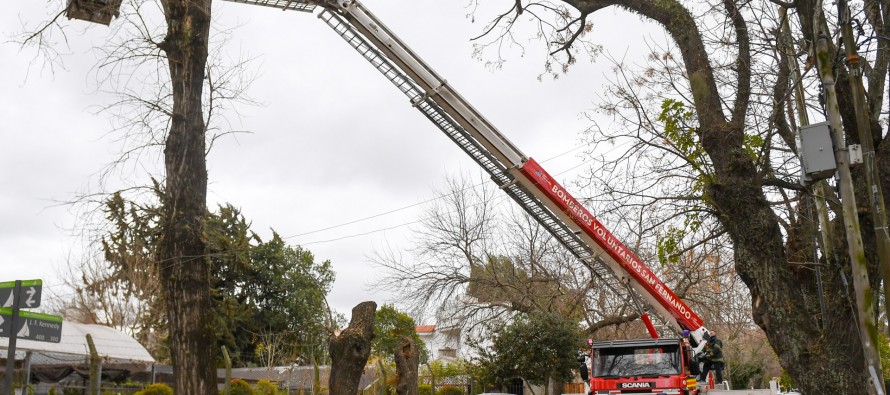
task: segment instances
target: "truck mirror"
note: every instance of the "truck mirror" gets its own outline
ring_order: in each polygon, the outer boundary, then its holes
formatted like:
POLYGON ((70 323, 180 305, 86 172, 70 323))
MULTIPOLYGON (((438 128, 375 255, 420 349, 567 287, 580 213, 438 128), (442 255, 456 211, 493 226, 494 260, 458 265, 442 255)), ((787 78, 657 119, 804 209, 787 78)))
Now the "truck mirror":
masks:
POLYGON ((589 373, 588 368, 586 363, 582 362, 579 368, 579 372, 581 377, 584 382, 589 382, 590 378, 589 377, 589 373))

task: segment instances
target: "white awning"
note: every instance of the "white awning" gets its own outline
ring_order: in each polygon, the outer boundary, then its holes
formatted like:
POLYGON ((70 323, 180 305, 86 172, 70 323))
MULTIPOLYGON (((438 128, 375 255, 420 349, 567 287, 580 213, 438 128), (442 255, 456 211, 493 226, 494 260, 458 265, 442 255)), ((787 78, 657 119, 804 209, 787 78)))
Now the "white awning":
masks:
MULTIPOLYGON (((62 361, 70 359, 82 359, 76 357, 88 357, 90 353, 85 334, 90 334, 100 357, 106 361, 152 364, 156 362, 145 348, 130 336, 113 328, 99 325, 83 324, 65 321, 62 326, 62 334, 60 343, 40 342, 20 339, 16 340, 16 360, 24 359, 25 353, 30 351, 41 356, 38 360, 55 360, 62 361)), ((0 336, 0 358, 6 358, 9 338, 0 336)))

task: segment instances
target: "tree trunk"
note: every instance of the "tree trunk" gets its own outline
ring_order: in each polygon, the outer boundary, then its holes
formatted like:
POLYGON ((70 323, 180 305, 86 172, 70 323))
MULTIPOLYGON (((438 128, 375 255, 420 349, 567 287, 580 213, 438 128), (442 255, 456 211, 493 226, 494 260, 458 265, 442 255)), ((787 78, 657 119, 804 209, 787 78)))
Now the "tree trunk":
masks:
POLYGON ((210 314, 211 304, 209 269, 203 232, 206 211, 207 173, 205 157, 205 127, 202 109, 202 94, 208 50, 211 0, 161 0, 167 24, 167 34, 159 46, 167 55, 172 84, 173 112, 164 152, 166 176, 165 200, 158 254, 162 289, 167 309, 169 345, 172 360, 175 394, 216 395, 218 391, 215 364, 215 336, 210 314))
POLYGON ((353 308, 351 320, 349 326, 341 332, 339 336, 330 336, 329 345, 332 362, 329 386, 329 395, 356 395, 362 373, 371 351, 371 342, 374 336, 374 330, 376 303, 370 301, 361 303, 353 308))
POLYGON ((377 381, 380 385, 375 386, 376 393, 380 395, 387 395, 389 391, 388 390, 388 374, 383 359, 377 359, 376 363, 377 365, 377 381))
POLYGON ((396 391, 398 395, 418 395, 418 376, 419 358, 418 351, 414 342, 409 336, 403 336, 397 349, 394 353, 394 357, 398 375, 398 383, 396 387, 396 391))
POLYGON ((436 378, 432 366, 429 361, 426 361, 425 364, 427 367, 430 376, 431 394, 435 395, 437 386, 436 383, 436 378))

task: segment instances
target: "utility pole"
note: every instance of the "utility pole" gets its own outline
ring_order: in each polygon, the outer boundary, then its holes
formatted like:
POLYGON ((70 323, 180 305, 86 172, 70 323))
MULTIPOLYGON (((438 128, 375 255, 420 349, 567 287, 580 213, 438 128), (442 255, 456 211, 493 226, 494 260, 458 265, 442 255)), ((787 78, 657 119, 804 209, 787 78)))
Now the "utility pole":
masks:
POLYGON ((874 224, 874 230, 877 243, 878 264, 883 283, 883 290, 885 298, 885 308, 886 318, 890 320, 890 273, 890 237, 887 226, 887 218, 881 184, 876 165, 874 147, 868 112, 865 102, 865 92, 862 82, 863 69, 861 64, 863 60, 858 55, 853 33, 850 17, 850 11, 846 0, 838 0, 838 7, 839 23, 850 75, 851 92, 856 116, 856 125, 862 149, 868 193, 868 200, 871 206, 871 217, 874 224))
MULTIPOLYGON (((791 30, 787 15, 787 8, 780 7, 781 28, 780 33, 780 50, 785 52, 793 84, 791 88, 794 93, 794 103, 798 118, 799 126, 805 126, 810 124, 804 99, 805 95, 802 83, 802 75, 794 51, 794 46, 791 34, 791 30)), ((826 198, 830 192, 828 184, 825 180, 819 180, 813 185, 812 196, 818 219, 820 232, 822 240, 822 249, 826 263, 830 264, 836 261, 832 242, 832 230, 830 222, 826 198)), ((823 330, 827 314, 825 308, 822 276, 820 266, 814 252, 816 280, 819 294, 820 318, 821 327, 823 330)))
POLYGON ((877 348, 877 328, 872 314, 873 304, 868 280, 867 265, 861 235, 849 163, 849 157, 846 146, 838 104, 832 67, 832 52, 829 46, 830 36, 821 0, 817 0, 815 5, 814 22, 815 53, 819 75, 825 91, 825 103, 833 141, 839 176, 839 183, 843 208, 843 214, 850 259, 856 303, 860 337, 867 367, 866 375, 872 380, 873 386, 868 386, 870 395, 883 395, 883 381, 880 368, 880 360, 877 348))

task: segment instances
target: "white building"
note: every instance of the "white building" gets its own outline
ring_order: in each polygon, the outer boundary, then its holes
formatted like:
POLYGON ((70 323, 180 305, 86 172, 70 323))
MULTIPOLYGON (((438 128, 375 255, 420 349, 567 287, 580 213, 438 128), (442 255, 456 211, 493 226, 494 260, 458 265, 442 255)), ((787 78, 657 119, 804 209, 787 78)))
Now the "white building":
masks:
POLYGON ((416 331, 420 338, 424 343, 429 353, 431 360, 439 360, 445 362, 449 362, 458 359, 468 359, 470 355, 468 348, 464 343, 461 335, 462 331, 459 325, 442 326, 430 325, 421 325, 416 327, 416 331))

